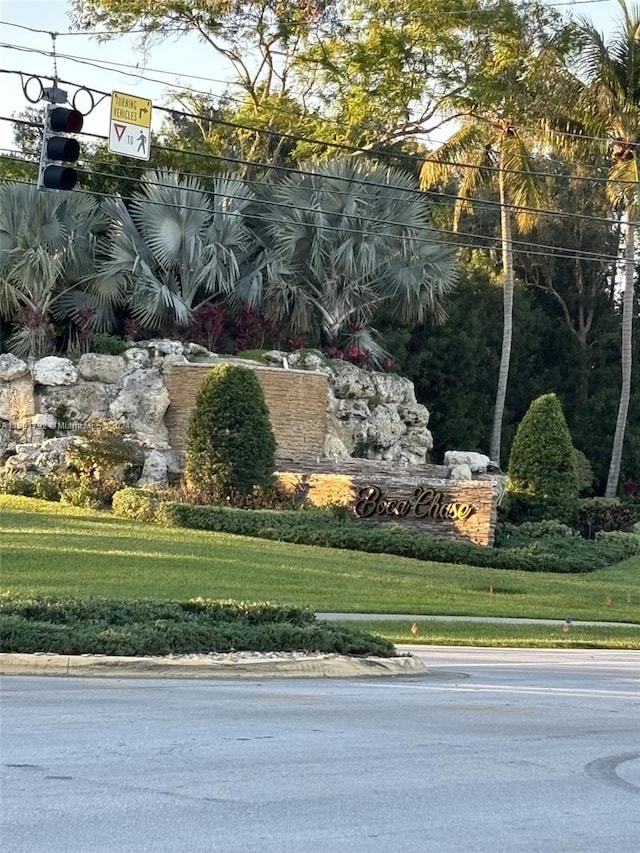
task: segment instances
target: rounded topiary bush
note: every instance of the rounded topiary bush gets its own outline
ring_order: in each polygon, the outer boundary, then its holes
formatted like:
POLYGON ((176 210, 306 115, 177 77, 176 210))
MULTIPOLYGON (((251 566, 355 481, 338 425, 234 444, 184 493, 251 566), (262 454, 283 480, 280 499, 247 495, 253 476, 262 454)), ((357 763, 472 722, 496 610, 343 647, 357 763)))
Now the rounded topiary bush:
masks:
POLYGON ((115 515, 126 518, 143 521, 154 521, 159 502, 158 496, 152 490, 141 488, 127 487, 114 493, 112 501, 112 510, 115 515))
POLYGON ((576 518, 579 484, 576 457, 571 436, 559 401, 555 394, 546 394, 534 400, 519 426, 514 439, 509 460, 507 488, 507 511, 511 521, 537 521, 545 519, 555 519, 564 523, 573 523, 576 518))
POLYGON ((275 453, 276 445, 263 392, 254 370, 224 363, 213 368, 204 381, 197 396, 188 429, 185 477, 188 486, 212 498, 224 498, 234 494, 249 495, 256 487, 264 489, 271 486, 275 467, 275 453))

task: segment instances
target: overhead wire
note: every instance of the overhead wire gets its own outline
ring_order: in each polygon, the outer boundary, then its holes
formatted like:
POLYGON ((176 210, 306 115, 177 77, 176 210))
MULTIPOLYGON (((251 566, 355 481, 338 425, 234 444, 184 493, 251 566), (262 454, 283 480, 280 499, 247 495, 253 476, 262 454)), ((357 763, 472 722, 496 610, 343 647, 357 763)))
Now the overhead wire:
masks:
MULTIPOLYGON (((572 259, 579 257, 586 260, 613 262, 617 261, 617 256, 610 255, 562 246, 561 247, 524 240, 512 239, 511 243, 516 251, 537 256, 572 259)), ((455 248, 501 248, 501 237, 479 234, 473 232, 453 231, 432 225, 417 225, 415 229, 426 234, 437 234, 448 239, 455 248), (483 246, 477 242, 471 243, 465 242, 459 237, 468 237, 476 240, 492 241, 493 246, 483 246)), ((406 228, 406 223, 393 220, 359 214, 350 214, 340 211, 331 211, 318 207, 306 207, 273 200, 254 198, 252 204, 295 210, 301 213, 311 213, 375 223, 377 225, 406 228)), ((321 230, 325 229, 367 236, 389 237, 406 241, 432 244, 433 240, 426 240, 415 236, 384 232, 367 232, 342 225, 331 225, 327 223, 306 222, 305 225, 321 230)), ((118 178, 114 173, 92 169, 78 169, 90 176, 118 178)), ((215 190, 182 187, 181 189, 215 197, 215 190)), ((167 206, 164 202, 151 200, 141 195, 134 199, 141 203, 167 206)), ((148 179, 145 184, 152 186, 173 188, 174 185, 148 179)), ((270 217, 269 222, 277 224, 289 224, 289 220, 270 217)), ((245 184, 260 183, 237 176, 236 180, 245 184)), ((90 190, 91 194, 113 198, 112 194, 90 190)), ((38 165, 36 161, 31 161, 24 158, 14 158, 31 165, 38 165)), ((182 206, 187 210, 201 210, 201 207, 182 206)), ((118 196, 124 200, 134 200, 132 196, 118 196)), ((229 211, 230 215, 243 215, 229 211)), ((215 176, 203 176, 213 180, 215 176)), ((145 167, 134 166, 133 168, 140 169, 145 167)))
MULTIPOLYGON (((322 172, 315 172, 308 168, 304 169, 276 164, 269 164, 264 162, 231 157, 210 152, 191 151, 152 142, 150 147, 157 150, 180 154, 186 156, 202 157, 231 164, 235 166, 249 167, 319 178, 327 178, 322 172)), ((547 208, 512 204, 506 206, 515 213, 520 211, 538 215, 591 221, 614 225, 618 224, 616 218, 602 217, 586 214, 555 210, 547 208)), ((428 189, 429 195, 491 208, 500 208, 501 202, 451 193, 432 189, 428 189)), ((389 184, 353 177, 342 178, 347 183, 351 183, 389 189, 389 184)), ((82 135, 103 141, 107 139, 106 135, 82 132, 82 135)), ((419 195, 423 195, 425 191, 415 188, 402 188, 403 192, 419 195)), ((20 124, 35 127, 42 127, 40 123, 23 120, 17 120, 20 124)), ((551 173, 554 178, 561 179, 570 177, 551 173)), ((0 116, 0 120, 12 121, 10 117, 0 116)), ((588 177, 580 180, 589 182, 594 179, 588 177)), ((602 179, 601 183, 606 183, 606 179, 602 179)), ((315 191, 323 191, 320 187, 315 191)))
MULTIPOLYGON (((278 164, 271 164, 239 158, 235 158, 209 152, 189 151, 152 142, 152 147, 159 149, 183 153, 190 156, 211 158, 228 162, 237 165, 266 168, 285 172, 298 173, 305 171, 293 166, 286 166, 278 164)), ((513 174, 526 174, 535 177, 547 177, 559 180, 574 178, 565 172, 549 172, 537 170, 528 171, 513 169, 503 169, 499 167, 483 166, 483 170, 513 174)), ((42 128, 42 123, 14 117, 0 115, 0 121, 4 121, 18 125, 42 128)), ((463 163, 424 157, 423 162, 434 162, 455 167, 474 169, 478 168, 477 164, 463 163)), ((585 182, 606 185, 610 179, 604 176, 581 176, 575 180, 585 182)), ((80 135, 91 137, 101 140, 108 138, 104 135, 82 131, 80 135)), ((585 165, 578 163, 574 164, 584 169, 585 165)), ((422 192, 422 190, 410 190, 414 192, 422 192)), ((561 211, 556 211, 557 215, 562 215, 561 211)), ((580 214, 565 214, 570 215, 583 216, 580 214)), ((308 174, 313 175, 314 173, 307 170, 308 174)), ((462 197, 457 197, 462 201, 462 197)), ((355 181, 358 179, 349 179, 355 181)))
MULTIPOLYGON (((52 31, 56 36, 72 37, 83 36, 110 38, 114 36, 123 35, 141 34, 154 35, 154 31, 149 28, 113 29, 101 30, 91 29, 87 30, 71 29, 64 31, 53 31, 4 20, 0 20, 0 25, 12 27, 36 34, 52 35, 52 31)), ((549 0, 541 5, 556 8, 561 8, 600 4, 607 0, 553 0, 549 0)), ((439 13, 438 20, 449 17, 454 18, 459 18, 463 16, 486 15, 491 9, 476 8, 452 10, 448 13, 444 11, 439 13)), ((335 23, 348 24, 362 23, 363 19, 361 16, 350 18, 342 18, 333 15, 330 20, 335 23)), ((184 26, 160 28, 157 33, 162 35, 174 33, 185 33, 184 26)), ((291 18, 278 17, 277 20, 279 24, 307 23, 302 17, 291 18)), ((429 18, 426 13, 422 16, 412 11, 412 19, 429 18)))
MULTIPOLYGON (((207 95, 212 93, 197 89, 171 86, 164 80, 157 80, 137 71, 133 73, 121 70, 128 67, 138 69, 138 66, 129 65, 125 63, 97 62, 85 58, 67 54, 58 54, 59 58, 87 65, 149 82, 154 82, 181 93, 186 91, 194 94, 207 95), (115 64, 119 69, 111 69, 106 66, 115 64)), ((380 157, 386 148, 364 148, 328 140, 320 140, 269 128, 258 128, 217 118, 217 123, 223 123, 249 131, 269 133, 301 142, 328 147, 341 148, 354 151, 373 152, 380 157)), ((293 118, 318 118, 318 116, 305 110, 298 113, 283 110, 274 105, 268 108, 273 112, 279 112, 293 118)), ((556 131, 561 135, 594 141, 611 142, 610 138, 576 134, 569 131, 556 131)), ((418 155, 388 150, 388 156, 403 160, 412 159, 419 162, 422 158, 418 155)), ((21 46, 2 44, 1 47, 52 56, 52 52, 21 46)), ((169 112, 177 112, 189 117, 215 122, 216 118, 203 116, 169 108, 163 108, 169 112)), ((327 121, 345 127, 351 127, 346 123, 331 118, 327 121)), ((227 98, 241 104, 246 101, 226 94, 227 98)), ((231 86, 232 81, 216 81, 212 78, 201 78, 231 86)), ((105 96, 110 93, 93 90, 105 96)), ((73 85, 79 85, 68 81, 60 81, 73 85)), ((158 73, 173 73, 159 70, 158 73)), ((556 5, 576 5, 574 3, 556 5)), ((583 0, 584 3, 592 0, 583 0)), ((465 164, 459 164, 462 168, 465 164)))
MULTIPOLYGON (((57 58, 105 71, 164 86, 167 91, 175 93, 173 97, 187 94, 207 97, 212 96, 212 92, 191 87, 170 85, 167 81, 153 78, 139 71, 127 71, 122 69, 139 69, 136 65, 106 61, 100 62, 86 58, 57 52, 57 58)), ((399 160, 420 162, 429 161, 429 157, 409 152, 400 152, 381 146, 365 148, 361 146, 351 146, 346 143, 299 136, 282 130, 230 123, 244 130, 268 133, 319 146, 338 147, 347 147, 351 150, 378 156, 388 156, 399 160)), ((302 120, 306 119, 315 120, 321 119, 323 123, 353 130, 354 126, 339 119, 328 117, 302 109, 298 112, 284 109, 275 104, 264 105, 259 103, 253 105, 259 110, 282 115, 290 119, 302 120)), ((212 123, 223 123, 228 121, 211 116, 201 115, 173 107, 165 107, 154 104, 154 109, 212 123)), ((555 134, 584 140, 607 143, 612 141, 612 137, 603 137, 554 129, 555 134)), ((54 52, 0 43, 0 47, 50 57, 54 56, 54 52)), ((250 101, 231 95, 227 91, 214 97, 243 106, 250 101)), ((243 87, 238 81, 200 77, 201 80, 243 87)), ((428 136, 430 144, 443 145, 447 140, 433 140, 431 131, 425 130, 424 135, 428 136)), ((0 69, 0 73, 28 74, 14 69, 0 69)), ((64 85, 81 86, 77 82, 59 79, 64 85)), ((461 168, 476 168, 469 164, 455 162, 461 168)), ((91 89, 104 97, 110 94, 97 89, 91 89)), ((156 70, 160 74, 175 74, 169 71, 156 70)), ((488 170, 498 171, 497 167, 487 166, 488 170)), ((446 123, 448 120, 445 116, 439 124, 446 123)), ((517 172, 518 170, 506 169, 502 171, 517 172)), ((186 77, 194 77, 186 73, 186 77)))
MULTIPOLYGON (((189 156, 202 156, 224 162, 230 162, 236 165, 248 165, 257 166, 267 169, 282 170, 295 175, 303 175, 323 179, 327 176, 320 172, 314 172, 281 166, 265 164, 258 161, 250 161, 202 152, 192 152, 167 146, 151 145, 154 149, 189 156)), ((412 188, 397 187, 404 193, 423 195, 427 194, 431 202, 445 204, 440 199, 467 202, 475 206, 493 209, 500 208, 500 201, 462 196, 435 190, 424 191, 412 188)), ((541 208, 526 207, 511 205, 512 212, 525 211, 554 218, 568 218, 591 221, 615 227, 619 224, 617 219, 541 208)), ((346 183, 353 183, 387 189, 391 188, 389 184, 359 178, 345 177, 341 179, 346 183)), ((347 191, 322 189, 322 187, 302 188, 314 193, 331 192, 335 194, 347 194, 347 191)), ((247 179, 237 174, 236 179, 247 184, 261 185, 260 181, 247 179)), ((211 179, 212 175, 195 175, 183 172, 206 180, 211 179)), ((129 164, 128 168, 146 170, 150 167, 133 166, 129 164)), ((101 173, 105 176, 117 179, 119 176, 112 173, 101 173)), ((100 174, 95 170, 83 170, 88 174, 100 174)), ((107 137, 95 134, 90 135, 103 140, 107 137)), ((544 246, 552 251, 557 248, 553 246, 544 246)), ((112 165, 103 161, 103 165, 112 165)), ((568 247, 568 251, 576 252, 568 247)))
MULTIPOLYGON (((154 104, 154 109, 171 113, 176 113, 214 123, 230 124, 244 130, 268 133, 315 145, 342 148, 365 153, 381 155, 385 153, 398 159, 420 161, 424 159, 422 155, 395 151, 384 147, 367 148, 334 141, 305 137, 282 130, 257 127, 189 112, 185 110, 159 106, 154 104)), ((212 96, 211 92, 188 87, 172 86, 164 80, 155 79, 139 72, 128 72, 120 69, 128 67, 134 69, 139 67, 122 63, 101 62, 58 52, 57 58, 96 68, 105 71, 161 85, 180 94, 190 94, 212 96), (122 66, 114 69, 107 67, 114 64, 122 66)), ((267 110, 280 113, 290 118, 302 119, 307 118, 325 120, 323 116, 303 110, 298 113, 270 104, 267 110)), ((555 134, 584 140, 609 143, 613 138, 553 129, 555 134)), ((0 43, 0 48, 35 54, 53 58, 53 51, 0 43)), ((59 79, 59 82, 69 85, 81 86, 104 96, 111 94, 73 81, 59 79)), ((350 129, 354 129, 352 125, 334 118, 327 118, 326 122, 350 129)), ((246 104, 246 100, 223 93, 219 98, 226 98, 241 105, 246 104)), ((228 85, 243 85, 232 81, 216 80, 212 78, 202 78, 214 82, 218 82, 228 85)), ((0 69, 0 73, 13 73, 21 75, 28 73, 12 69, 0 69)), ((429 131, 425 130, 424 134, 429 135, 429 131)), ((168 74, 173 72, 158 71, 168 74)))
MULTIPOLYGON (((382 155, 389 153, 393 156, 402 160, 413 159, 423 162, 432 158, 424 158, 417 155, 408 155, 396 152, 387 152, 379 150, 363 149, 356 146, 292 134, 268 128, 261 128, 228 121, 210 116, 202 116, 183 110, 177 110, 170 108, 156 107, 173 115, 179 115, 186 118, 203 120, 222 125, 257 133, 264 133, 278 136, 280 138, 289 138, 298 142, 305 142, 318 145, 372 155, 378 158, 382 155)), ((234 165, 251 165, 258 166, 263 169, 283 169, 277 165, 249 161, 238 158, 226 158, 205 152, 185 151, 181 149, 172 149, 167 146, 154 145, 154 147, 166 150, 173 150, 182 154, 194 156, 208 156, 234 163, 234 165)), ((556 211, 540 208, 513 206, 513 209, 558 217, 574 217, 580 219, 590 219, 594 221, 604 222, 610 225, 615 225, 616 221, 608 218, 591 216, 586 214, 577 214, 561 211, 556 211)), ((436 191, 430 191, 429 195, 459 201, 463 201, 487 207, 500 206, 500 202, 483 199, 469 198, 447 193, 440 193, 436 191)), ((463 168, 478 168, 475 164, 451 162, 443 164, 463 168)), ((555 173, 548 173, 538 172, 532 174, 556 178, 562 177, 555 173)), ((583 178, 594 182, 606 183, 607 179, 603 178, 583 178)), ((90 89, 90 91, 107 97, 109 93, 96 89, 90 89)), ((291 168, 291 172, 299 173, 303 170, 291 168)), ((60 81, 78 86, 79 84, 68 81, 60 81)), ((500 171, 499 167, 493 167, 494 172, 500 171)), ((92 135, 97 138, 106 138, 96 134, 92 135)), ((468 235, 476 238, 480 235, 468 235)), ((552 250, 556 247, 544 247, 552 250)), ((4 120, 11 120, 4 117, 0 117, 4 120)), ((65 56, 59 54, 60 59, 65 56)))
MULTIPOLYGON (((167 113, 171 116, 197 120, 241 130, 283 138, 315 145, 319 147, 328 147, 368 156, 377 159, 390 158, 401 162, 411 161, 417 164, 432 162, 460 169, 478 169, 477 164, 461 161, 449 160, 427 155, 419 155, 394 151, 382 148, 366 148, 333 141, 316 139, 265 127, 242 124, 213 116, 193 113, 186 110, 154 105, 154 110, 167 113)), ((526 174, 535 177, 559 178, 558 173, 535 170, 531 171, 487 165, 483 166, 483 170, 496 173, 517 174, 526 174)), ((59 79, 60 83, 77 87, 108 98, 111 93, 92 87, 85 86, 74 81, 59 79)), ((583 177, 584 180, 605 184, 609 181, 603 176, 583 177)), ((577 134, 563 133, 582 139, 595 139, 605 142, 611 141, 600 137, 589 137, 577 134)), ((24 120, 0 115, 0 120, 25 124, 24 120)), ((26 72, 0 69, 0 73, 28 74, 26 72)), ((191 152, 195 155, 200 155, 200 152, 191 152)))

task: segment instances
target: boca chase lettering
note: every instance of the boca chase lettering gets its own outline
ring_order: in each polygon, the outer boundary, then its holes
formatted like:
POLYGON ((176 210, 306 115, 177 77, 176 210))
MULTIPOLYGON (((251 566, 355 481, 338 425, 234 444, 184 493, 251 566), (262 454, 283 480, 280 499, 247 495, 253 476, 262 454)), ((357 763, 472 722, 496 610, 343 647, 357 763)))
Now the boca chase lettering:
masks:
POLYGON ((417 519, 428 518, 458 521, 465 521, 476 512, 477 508, 469 504, 452 500, 442 492, 429 488, 418 486, 410 498, 397 498, 385 497, 380 487, 373 485, 368 485, 361 488, 358 492, 354 508, 355 515, 360 518, 385 517, 413 517, 417 519))

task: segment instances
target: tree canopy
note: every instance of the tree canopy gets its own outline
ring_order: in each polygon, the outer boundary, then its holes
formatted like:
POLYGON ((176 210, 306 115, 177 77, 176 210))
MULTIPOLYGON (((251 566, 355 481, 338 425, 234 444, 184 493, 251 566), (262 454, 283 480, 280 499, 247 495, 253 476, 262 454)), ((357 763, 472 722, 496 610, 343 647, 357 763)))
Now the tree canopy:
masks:
MULTIPOLYGON (((590 24, 566 18, 562 7, 535 0, 258 0, 231 4, 218 0, 71 0, 74 27, 99 31, 101 40, 138 30, 142 49, 164 39, 195 33, 225 65, 226 88, 210 93, 169 87, 164 124, 154 137, 149 171, 83 138, 82 188, 66 202, 50 194, 40 199, 29 189, 1 189, 11 209, 0 211, 2 342, 29 354, 87 345, 94 332, 135 338, 154 333, 187 335, 230 352, 249 346, 321 345, 327 353, 396 368, 413 378, 419 399, 430 407, 437 453, 455 444, 506 458, 515 432, 532 399, 552 390, 562 403, 574 443, 593 462, 597 490, 640 479, 640 375, 631 370, 639 355, 635 277, 639 131, 638 22, 634 9, 621 0, 619 28, 607 39, 590 24), (73 204, 85 211, 74 221, 73 204)), ((39 113, 24 113, 15 138, 20 156, 0 158, 0 176, 19 182, 33 181, 40 142, 39 113)))

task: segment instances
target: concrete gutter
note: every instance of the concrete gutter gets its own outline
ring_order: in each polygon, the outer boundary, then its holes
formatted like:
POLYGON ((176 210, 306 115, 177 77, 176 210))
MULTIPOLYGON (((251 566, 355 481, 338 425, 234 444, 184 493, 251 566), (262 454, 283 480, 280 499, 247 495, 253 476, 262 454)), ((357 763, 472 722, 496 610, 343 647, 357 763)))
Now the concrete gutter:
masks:
POLYGON ((280 656, 274 655, 243 658, 236 655, 196 655, 168 657, 136 657, 88 655, 71 655, 0 653, 0 675, 40 675, 63 676, 161 678, 258 679, 305 677, 330 677, 347 678, 365 676, 411 676, 424 675, 427 669, 419 659, 409 654, 390 658, 372 657, 360 658, 341 655, 280 656))
MULTIPOLYGON (((416 614, 379 614, 324 612, 317 612, 315 615, 318 620, 327 621, 375 621, 442 622, 470 622, 503 624, 562 625, 565 618, 551 619, 538 619, 523 617, 471 616, 416 614)), ((636 629, 640 629, 640 623, 617 622, 607 621, 587 621, 571 619, 571 623, 575 627, 583 626, 598 627, 616 627, 636 629)))

